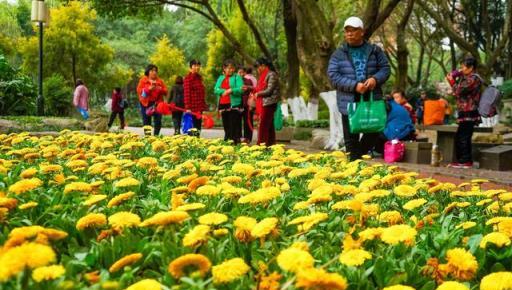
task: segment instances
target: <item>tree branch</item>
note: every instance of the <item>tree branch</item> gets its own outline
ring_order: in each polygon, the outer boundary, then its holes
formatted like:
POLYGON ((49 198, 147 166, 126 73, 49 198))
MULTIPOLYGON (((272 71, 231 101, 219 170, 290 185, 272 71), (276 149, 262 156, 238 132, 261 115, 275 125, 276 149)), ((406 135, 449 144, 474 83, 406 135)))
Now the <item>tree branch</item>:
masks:
POLYGON ((402 0, 390 0, 384 8, 380 13, 378 12, 380 7, 380 0, 370 0, 374 5, 367 5, 367 13, 365 13, 365 17, 367 14, 371 19, 365 19, 368 23, 365 36, 367 38, 371 37, 371 36, 384 22, 391 14, 396 7, 400 2, 402 0), (375 9, 376 12, 368 12, 369 9, 375 9))
POLYGON ((238 6, 242 14, 244 20, 251 30, 255 38, 256 42, 265 56, 269 59, 272 60, 272 56, 269 50, 263 41, 261 34, 249 15, 243 0, 237 0, 238 6))

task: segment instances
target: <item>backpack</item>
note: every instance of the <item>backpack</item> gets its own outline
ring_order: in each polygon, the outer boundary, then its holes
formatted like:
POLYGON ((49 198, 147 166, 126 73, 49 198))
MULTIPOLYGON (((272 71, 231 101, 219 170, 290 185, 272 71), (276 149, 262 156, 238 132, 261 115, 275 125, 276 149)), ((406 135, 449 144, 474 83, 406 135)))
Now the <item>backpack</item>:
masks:
MULTIPOLYGON (((498 88, 493 85, 487 85, 481 95, 478 108, 478 111, 481 117, 488 118, 497 115, 498 111, 498 107, 501 100, 501 93, 498 88)), ((484 85, 486 84, 482 78, 478 76, 484 85)))

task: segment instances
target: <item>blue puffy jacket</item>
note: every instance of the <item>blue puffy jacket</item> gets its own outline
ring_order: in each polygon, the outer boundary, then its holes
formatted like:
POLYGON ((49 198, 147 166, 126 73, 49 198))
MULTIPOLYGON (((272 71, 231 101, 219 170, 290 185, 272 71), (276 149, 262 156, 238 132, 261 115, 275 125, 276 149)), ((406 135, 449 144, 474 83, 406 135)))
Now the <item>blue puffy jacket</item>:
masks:
MULTIPOLYGON (((330 59, 328 67, 328 75, 333 86, 337 91, 337 103, 341 114, 348 115, 347 108, 350 103, 354 102, 356 93, 355 89, 357 84, 355 71, 348 48, 348 44, 345 43, 333 53, 330 59)), ((390 75, 390 66, 387 58, 384 52, 379 46, 370 44, 365 41, 364 46, 366 51, 367 59, 366 78, 374 77, 378 83, 374 90, 374 99, 382 99, 382 91, 381 86, 386 82, 390 75)))
POLYGON ((405 138, 411 134, 415 129, 409 114, 407 110, 402 106, 397 103, 393 100, 391 100, 388 102, 390 109, 387 118, 386 126, 384 130, 384 134, 388 140, 396 139, 401 140, 405 138))

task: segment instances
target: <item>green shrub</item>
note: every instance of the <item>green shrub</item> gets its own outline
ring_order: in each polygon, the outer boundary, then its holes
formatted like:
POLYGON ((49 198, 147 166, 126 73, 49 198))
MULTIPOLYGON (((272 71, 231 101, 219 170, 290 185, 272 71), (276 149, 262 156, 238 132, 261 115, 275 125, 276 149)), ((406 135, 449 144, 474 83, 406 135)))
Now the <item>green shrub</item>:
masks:
POLYGON ((36 87, 29 77, 21 73, 16 69, 10 66, 3 54, 0 54, 0 115, 30 115, 35 113, 35 105, 37 93, 36 92, 36 87))
POLYGON ((503 93, 503 99, 512 99, 512 79, 508 79, 510 80, 505 81, 500 88, 500 89, 503 93))
POLYGON ((73 92, 71 88, 66 85, 66 81, 60 74, 55 74, 50 77, 45 79, 43 83, 43 95, 45 99, 45 114, 55 116, 69 116, 73 107, 72 104, 73 92))
POLYGON ((325 128, 329 127, 329 120, 301 120, 296 122, 295 123, 295 127, 312 128, 325 128))
POLYGON ((298 131, 300 132, 295 132, 293 138, 295 140, 310 140, 312 137, 312 133, 308 131, 298 131))
POLYGON ((329 110, 322 110, 318 112, 318 119, 321 120, 329 120, 330 118, 329 110))

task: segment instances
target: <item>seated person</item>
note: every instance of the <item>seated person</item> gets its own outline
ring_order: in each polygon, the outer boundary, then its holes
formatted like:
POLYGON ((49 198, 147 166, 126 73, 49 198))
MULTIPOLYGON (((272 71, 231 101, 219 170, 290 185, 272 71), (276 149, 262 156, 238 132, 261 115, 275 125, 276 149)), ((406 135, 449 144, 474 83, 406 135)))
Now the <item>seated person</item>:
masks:
POLYGON ((386 141, 395 139, 403 141, 416 140, 415 128, 408 112, 405 108, 397 103, 393 100, 389 100, 387 103, 387 117, 386 126, 383 133, 380 134, 375 147, 375 151, 382 154, 384 150, 384 145, 386 141))
POLYGON ((432 125, 443 125, 444 123, 446 107, 446 103, 438 97, 434 99, 429 99, 425 100, 424 105, 424 115, 423 124, 427 126, 432 125))
POLYGON ((413 123, 414 124, 417 122, 416 113, 413 108, 411 104, 410 104, 405 96, 405 92, 403 90, 400 89, 396 90, 392 93, 392 96, 395 102, 404 107, 408 112, 413 123))

